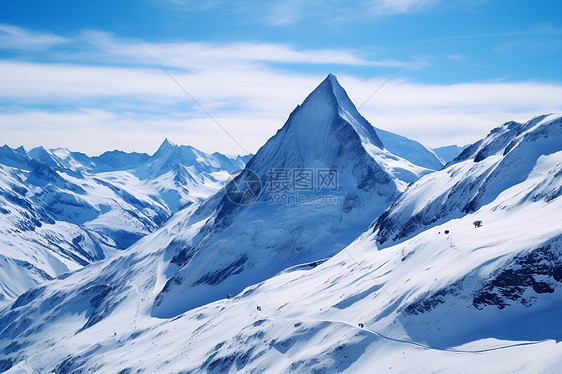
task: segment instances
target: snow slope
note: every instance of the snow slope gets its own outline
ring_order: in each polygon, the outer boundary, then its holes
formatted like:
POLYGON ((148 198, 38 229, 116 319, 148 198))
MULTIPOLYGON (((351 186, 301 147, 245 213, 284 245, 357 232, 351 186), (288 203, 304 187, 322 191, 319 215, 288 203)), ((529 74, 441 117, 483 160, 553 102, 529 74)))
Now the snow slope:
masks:
MULTIPOLYGON (((169 245, 179 235, 195 237, 206 221, 193 224, 198 208, 193 206, 181 211, 156 232, 142 239, 132 249, 26 293, 0 312, 0 347, 4 353, 0 368, 33 372, 182 372, 189 373, 256 372, 286 373, 441 372, 470 373, 558 373, 562 368, 562 321, 560 317, 562 301, 562 227, 559 220, 562 207, 562 152, 561 115, 549 115, 518 126, 503 125, 456 162, 413 183, 402 196, 404 204, 389 209, 397 216, 410 217, 411 206, 433 205, 434 197, 418 193, 421 185, 429 191, 448 188, 443 184, 450 178, 477 180, 482 197, 467 213, 443 217, 443 222, 426 225, 421 232, 379 251, 378 225, 328 260, 294 266, 227 299, 218 300, 167 319, 150 317, 154 301, 166 279, 167 262, 174 252, 169 245), (475 220, 482 220, 483 227, 474 228, 475 220)), ((462 194, 466 203, 478 195, 462 194)))
POLYGON ((524 124, 509 122, 491 131, 487 137, 466 148, 457 158, 447 164, 446 170, 434 173, 413 183, 403 195, 383 214, 376 220, 373 230, 377 232, 377 240, 380 245, 387 246, 410 237, 428 228, 475 211, 494 200, 501 192, 527 178, 539 156, 555 152, 560 148, 561 120, 559 115, 547 115, 537 117, 524 124))
POLYGON ((29 288, 64 273, 80 268, 88 263, 102 259, 115 247, 115 243, 109 238, 69 222, 55 221, 44 208, 31 199, 29 187, 21 170, 0 165, 0 301, 13 300, 29 288))

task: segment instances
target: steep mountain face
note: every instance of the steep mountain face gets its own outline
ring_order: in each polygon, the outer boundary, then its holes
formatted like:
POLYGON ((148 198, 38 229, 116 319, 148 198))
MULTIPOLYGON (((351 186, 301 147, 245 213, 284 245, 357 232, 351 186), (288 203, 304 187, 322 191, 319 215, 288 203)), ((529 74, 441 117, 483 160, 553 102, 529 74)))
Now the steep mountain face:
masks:
POLYGON ((433 149, 434 153, 442 160, 446 163, 451 161, 459 155, 462 151, 468 147, 468 145, 463 146, 451 145, 449 146, 445 146, 433 149))
POLYGON ((428 228, 473 212, 494 200, 502 191, 525 180, 529 175, 538 157, 556 152, 560 146, 561 120, 559 115, 548 115, 535 118, 524 124, 509 122, 495 129, 485 138, 468 147, 456 158, 447 164, 447 168, 415 182, 408 189, 373 225, 379 245, 384 246, 407 239, 428 228))
MULTIPOLYGON (((223 189, 200 206, 193 204, 175 214, 162 228, 142 239, 127 251, 108 259, 91 264, 87 268, 25 293, 0 316, 0 329, 15 340, 23 330, 11 330, 20 324, 13 319, 28 321, 23 329, 34 328, 37 334, 52 332, 57 337, 88 334, 100 324, 124 313, 135 316, 133 331, 138 320, 169 316, 242 291, 246 286, 260 282, 293 265, 310 261, 317 264, 340 250, 366 228, 369 222, 387 207, 405 187, 409 181, 429 171, 399 157, 386 150, 374 130, 357 111, 334 77, 330 75, 293 113, 286 124, 248 163, 248 167, 223 189), (313 191, 282 190, 289 198, 302 197, 309 200, 290 203, 271 200, 280 192, 268 189, 271 169, 290 170, 313 169, 313 182, 318 183, 317 170, 338 171, 335 185, 313 185, 313 191), (243 178, 246 172, 257 176, 262 189, 257 199, 246 204, 236 204, 233 189, 243 178), (40 300, 46 301, 52 308, 36 308, 40 300), (63 329, 58 323, 69 323, 63 329), (52 330, 57 324, 61 331, 52 330)), ((165 141, 160 151, 143 164, 146 169, 162 171, 164 177, 175 170, 169 160, 201 157, 188 148, 179 149, 165 141)), ((31 339, 6 347, 7 354, 19 356, 24 346, 31 344, 31 339)), ((102 176, 113 185, 125 179, 113 172, 95 174, 98 179, 102 176)), ((210 162, 200 167, 212 173, 215 166, 210 162)), ((136 178, 134 169, 129 175, 136 178)), ((65 359, 58 352, 55 357, 65 359)))
MULTIPOLYGON (((156 229, 183 206, 200 201, 220 188, 231 170, 244 165, 241 158, 232 159, 219 154, 211 155, 195 150, 197 158, 171 158, 158 152, 153 156, 115 151, 91 158, 84 154, 63 149, 48 150, 42 147, 35 148, 28 153, 21 147, 14 150, 4 145, 0 150, 0 210, 0 243, 0 254, 5 262, 0 267, 0 299, 13 299, 30 287, 104 258, 116 249, 124 249, 156 229), (150 165, 166 165, 166 170, 159 169, 150 174, 150 165)), ((172 153, 183 148, 166 141, 161 148, 168 147, 172 153)))
MULTIPOLYGON (((479 189, 484 199, 470 205, 473 211, 442 217, 443 222, 430 224, 414 236, 378 251, 380 229, 377 225, 330 259, 291 267, 262 282, 249 286, 237 295, 195 308, 170 319, 151 318, 155 298, 172 271, 167 262, 185 246, 178 238, 197 237, 206 223, 201 208, 192 206, 176 214, 163 228, 144 238, 129 251, 28 292, 0 311, 0 348, 4 354, 1 369, 67 373, 96 371, 119 372, 256 372, 289 373, 318 372, 415 372, 558 373, 562 368, 562 307, 562 229, 559 218, 562 207, 562 115, 549 115, 521 125, 505 125, 441 171, 426 175, 407 189, 402 196, 419 194, 419 185, 436 194, 420 194, 417 202, 390 208, 397 216, 409 217, 412 204, 422 211, 427 203, 430 207, 448 179, 471 180, 483 174, 479 189)), ((479 193, 455 198, 462 206, 473 200, 479 193)), ((214 267, 219 260, 215 256, 205 264, 214 267)))
POLYGON ((176 251, 171 260, 172 266, 180 268, 167 281, 153 308, 153 316, 168 317, 242 291, 244 287, 260 282, 293 265, 324 259, 335 254, 365 230, 365 224, 386 209, 409 182, 430 171, 398 157, 385 149, 374 128, 360 115, 335 77, 330 74, 293 112, 284 126, 257 153, 248 163, 245 170, 220 192, 195 212, 193 219, 206 222, 196 236, 176 237, 170 252, 176 251), (232 201, 235 188, 248 182, 252 177, 263 187, 259 197, 249 204, 238 204, 232 201), (311 188, 277 190, 279 180, 272 180, 272 174, 280 172, 289 177, 285 182, 295 184, 295 173, 307 172, 311 188), (318 185, 323 171, 332 171, 339 183, 331 188, 318 185))

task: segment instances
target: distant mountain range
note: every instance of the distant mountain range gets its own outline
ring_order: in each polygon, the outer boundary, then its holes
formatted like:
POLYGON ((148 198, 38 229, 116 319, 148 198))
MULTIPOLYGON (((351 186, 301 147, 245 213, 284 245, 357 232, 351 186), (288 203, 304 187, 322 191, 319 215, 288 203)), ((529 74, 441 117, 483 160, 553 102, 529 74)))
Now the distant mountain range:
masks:
POLYGON ((208 154, 187 146, 177 146, 166 140, 154 155, 113 151, 94 157, 62 148, 50 150, 40 147, 27 152, 22 147, 15 149, 4 146, 0 148, 0 252, 5 268, 11 270, 0 273, 0 299, 15 298, 32 286, 106 257, 114 251, 128 247, 147 234, 157 229, 174 213, 183 207, 202 200, 218 190, 225 182, 229 174, 244 167, 249 156, 232 159, 219 153, 208 154))

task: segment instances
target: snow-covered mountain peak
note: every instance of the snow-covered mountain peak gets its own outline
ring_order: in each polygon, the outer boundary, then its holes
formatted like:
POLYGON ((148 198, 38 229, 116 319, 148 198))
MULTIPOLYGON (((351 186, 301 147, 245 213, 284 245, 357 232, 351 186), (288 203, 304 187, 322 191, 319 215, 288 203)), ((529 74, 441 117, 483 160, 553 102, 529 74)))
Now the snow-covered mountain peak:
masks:
POLYGON ((155 156, 171 152, 176 149, 179 148, 177 147, 179 146, 172 142, 167 138, 165 138, 154 155, 155 156))
POLYGON ((90 161, 89 157, 82 153, 78 152, 72 152, 66 148, 61 147, 53 149, 48 149, 42 146, 39 146, 29 151, 29 156, 38 162, 46 164, 56 169, 67 169, 72 171, 83 170, 92 165, 88 165, 90 161))
POLYGON ((493 201, 504 191, 523 182, 530 174, 541 157, 562 151, 560 139, 562 135, 562 113, 536 117, 525 123, 508 122, 492 130, 488 136, 468 147, 442 170, 422 178, 411 184, 389 209, 378 218, 374 225, 379 245, 388 246, 405 240, 426 229, 456 217, 474 212, 493 201))
POLYGON ((415 165, 385 149, 372 126, 359 113, 335 77, 330 75, 292 112, 284 126, 262 146, 243 171, 219 193, 204 203, 189 219, 191 226, 202 225, 195 231, 175 238, 167 251, 172 259, 165 286, 156 299, 152 312, 154 316, 167 317, 241 291, 243 287, 262 281, 288 267, 329 257, 349 243, 368 227, 365 223, 376 217, 388 207, 405 186, 405 180, 414 180, 428 170, 415 165), (252 186, 260 181, 262 186, 261 194, 251 189, 251 199, 239 191, 239 186, 252 186), (322 177, 328 170, 335 183, 329 186, 321 185, 322 177), (214 257, 212 266, 205 266, 214 257), (244 196, 239 201, 232 196, 244 196))
POLYGON ((538 137, 545 135, 549 132, 553 132, 559 134, 562 114, 557 113, 537 116, 525 123, 520 123, 513 121, 507 122, 495 128, 489 133, 487 137, 466 148, 458 157, 453 160, 450 164, 456 163, 470 159, 474 159, 475 162, 480 162, 488 157, 499 153, 506 154, 523 141, 526 137, 530 137, 526 134, 537 132, 538 137))
POLYGON ((31 170, 35 167, 37 163, 33 160, 23 147, 20 147, 15 150, 6 145, 0 147, 0 164, 8 166, 25 170, 31 170))
POLYGON ((330 74, 293 112, 287 123, 298 139, 299 150, 304 153, 312 151, 312 156, 317 157, 320 152, 324 150, 326 143, 334 137, 342 139, 342 135, 339 131, 345 132, 343 127, 350 127, 358 135, 361 142, 374 145, 380 149, 384 148, 374 129, 363 116, 359 113, 347 94, 334 75, 330 74))
MULTIPOLYGON (((374 154, 387 153, 373 126, 360 114, 334 75, 330 74, 306 98, 290 115, 286 123, 258 152, 248 164, 249 168, 265 179, 267 172, 270 168, 327 167, 353 174, 360 179, 374 177, 378 172, 365 173, 368 168, 385 169, 382 173, 391 174, 381 159, 375 160, 374 154)), ((358 185, 366 185, 359 181, 358 185)), ((404 165, 405 170, 409 167, 404 165)))

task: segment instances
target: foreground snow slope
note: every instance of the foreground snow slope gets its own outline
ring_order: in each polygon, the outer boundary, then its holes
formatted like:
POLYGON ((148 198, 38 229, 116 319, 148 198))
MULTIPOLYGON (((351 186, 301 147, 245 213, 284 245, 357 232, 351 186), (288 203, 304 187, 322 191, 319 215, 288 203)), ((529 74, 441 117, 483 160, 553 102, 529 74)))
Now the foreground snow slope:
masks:
MULTIPOLYGON (((303 373, 376 372, 537 373, 558 373, 562 368, 562 321, 559 317, 562 310, 562 227, 559 222, 562 205, 562 147, 559 116, 548 116, 506 130, 517 132, 502 148, 492 138, 482 142, 496 151, 486 156, 504 159, 517 179, 498 184, 498 179, 485 179, 479 189, 489 201, 462 215, 427 227, 415 236, 378 251, 377 232, 368 231, 330 260, 292 267, 263 282, 251 286, 231 299, 224 299, 188 311, 169 320, 150 317, 153 302, 165 279, 166 251, 166 244, 180 233, 193 236, 205 222, 190 224, 196 207, 181 211, 164 227, 139 242, 135 251, 122 254, 30 291, 0 313, 0 347, 4 353, 1 369, 64 373, 81 372, 242 372, 303 373), (474 228, 475 220, 482 220, 483 227, 474 228), (492 186, 503 188, 488 195, 492 186), (521 162, 507 162, 514 156, 521 162)), ((421 178, 419 184, 441 187, 454 171, 469 180, 480 173, 474 158, 466 156, 441 171, 421 178)), ((413 184, 403 195, 417 194, 418 188, 413 184)))

